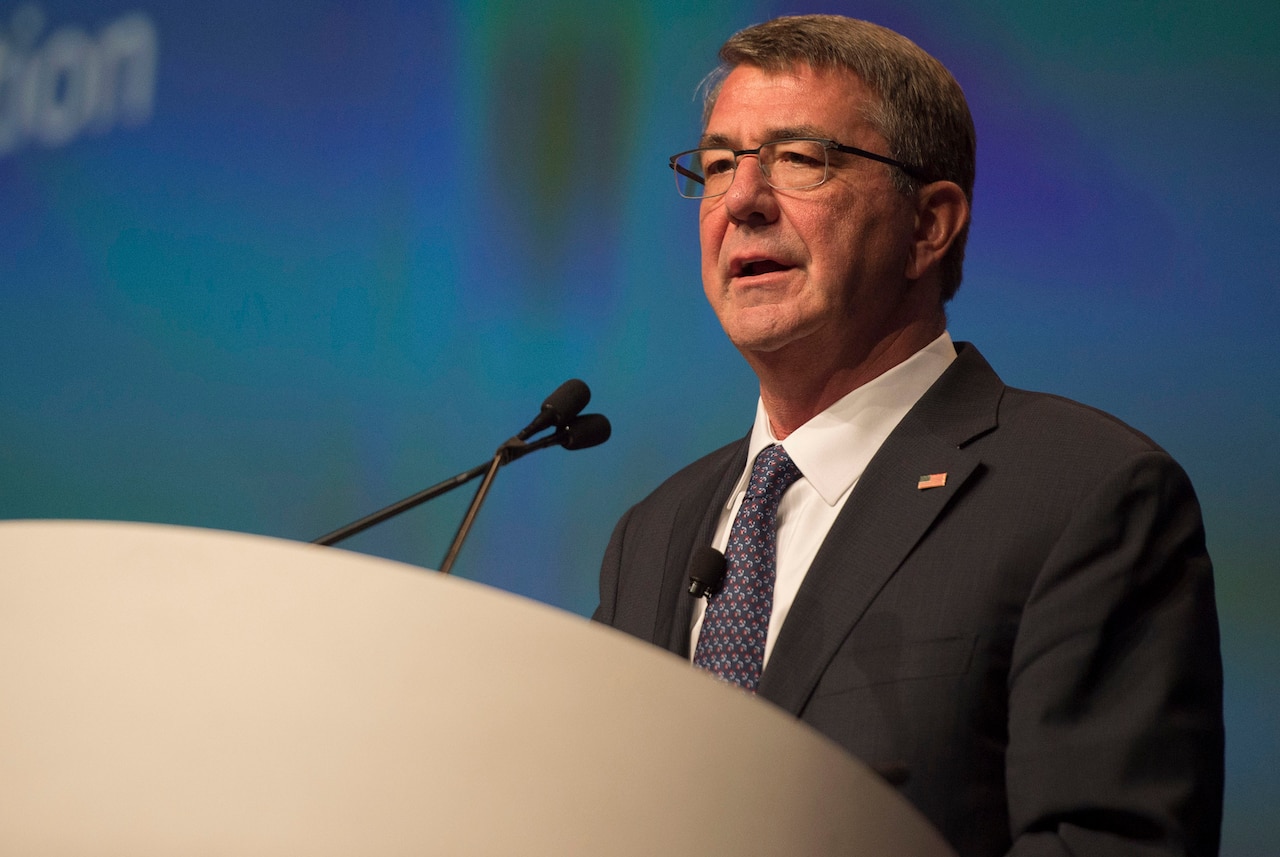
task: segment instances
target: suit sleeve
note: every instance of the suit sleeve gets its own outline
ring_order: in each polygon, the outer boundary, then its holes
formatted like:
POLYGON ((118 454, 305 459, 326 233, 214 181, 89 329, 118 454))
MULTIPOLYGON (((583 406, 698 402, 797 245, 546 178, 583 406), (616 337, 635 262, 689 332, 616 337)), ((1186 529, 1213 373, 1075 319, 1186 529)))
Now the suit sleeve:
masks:
POLYGON ((1218 850, 1223 782, 1222 674, 1212 575, 1198 504, 1186 475, 1165 453, 1152 450, 1136 456, 1105 479, 1074 511, 1028 596, 1010 668, 1007 776, 1013 855, 1216 855, 1218 850))
POLYGON ((608 625, 612 624, 615 616, 621 569, 623 535, 634 511, 634 507, 620 519, 614 530, 602 561, 599 585, 599 603, 592 616, 592 620, 608 625))

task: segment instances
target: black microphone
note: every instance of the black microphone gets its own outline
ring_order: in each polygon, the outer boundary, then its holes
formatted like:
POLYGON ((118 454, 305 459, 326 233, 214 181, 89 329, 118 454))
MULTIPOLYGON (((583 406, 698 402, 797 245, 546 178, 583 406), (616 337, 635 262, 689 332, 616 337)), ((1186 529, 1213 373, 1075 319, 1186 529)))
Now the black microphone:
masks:
POLYGON ((703 546, 695 550, 691 557, 688 568, 690 584, 687 592, 695 598, 704 596, 709 599, 717 593, 724 578, 726 562, 724 555, 713 547, 703 546))
POLYGON ((570 379, 558 387, 543 403, 539 415, 515 437, 522 441, 552 426, 563 426, 571 419, 579 414, 589 402, 591 395, 588 386, 580 379, 570 379))
POLYGON ((611 423, 603 414, 594 413, 577 416, 565 424, 552 436, 561 436, 560 445, 569 450, 575 450, 589 448, 603 443, 611 437, 611 423))
POLYGON ((554 432, 531 442, 525 442, 516 437, 511 438, 499 448, 498 454, 503 456, 503 465, 508 464, 530 453, 553 446, 561 446, 569 450, 585 449, 598 445, 608 440, 611 435, 611 423, 604 415, 595 413, 576 416, 554 432))
POLYGON ((553 445, 559 445, 571 450, 591 447, 607 441, 611 433, 611 426, 607 418, 599 414, 577 415, 591 395, 585 383, 574 379, 563 383, 544 403, 540 416, 517 436, 511 438, 499 447, 487 471, 439 568, 441 574, 449 574, 499 468, 533 451, 553 445), (555 432, 533 443, 526 443, 525 437, 540 430, 538 422, 546 420, 542 428, 555 424, 559 427, 555 432))
POLYGON ((591 398, 589 388, 582 380, 572 379, 563 384, 545 400, 539 417, 518 435, 500 446, 494 458, 354 522, 313 540, 312 544, 333 545, 367 529, 456 488, 481 476, 485 477, 460 530, 441 570, 447 573, 498 468, 537 450, 557 445, 572 450, 587 448, 604 443, 611 435, 611 426, 608 419, 600 414, 577 415, 591 398), (525 438, 553 425, 558 426, 556 431, 532 443, 526 443, 525 438))

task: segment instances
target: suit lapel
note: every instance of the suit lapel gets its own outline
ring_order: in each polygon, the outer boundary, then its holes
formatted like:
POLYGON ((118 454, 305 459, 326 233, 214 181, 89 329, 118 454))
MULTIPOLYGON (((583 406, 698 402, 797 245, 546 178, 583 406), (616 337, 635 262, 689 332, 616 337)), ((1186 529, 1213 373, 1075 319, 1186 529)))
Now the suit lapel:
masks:
POLYGON ((719 514, 743 469, 750 435, 729 449, 725 462, 711 470, 698 486, 683 497, 676 512, 665 562, 654 641, 682 657, 690 655, 690 628, 695 600, 687 594, 689 560, 696 546, 711 544, 719 514))
POLYGON ((896 428, 867 467, 811 565, 776 642, 759 687, 759 694, 793 713, 800 714, 831 659, 864 612, 940 514, 961 492, 966 483, 979 476, 980 457, 962 448, 975 437, 993 429, 1003 384, 972 346, 958 345, 959 357, 896 428), (919 477, 946 473, 945 485, 921 490, 919 477))

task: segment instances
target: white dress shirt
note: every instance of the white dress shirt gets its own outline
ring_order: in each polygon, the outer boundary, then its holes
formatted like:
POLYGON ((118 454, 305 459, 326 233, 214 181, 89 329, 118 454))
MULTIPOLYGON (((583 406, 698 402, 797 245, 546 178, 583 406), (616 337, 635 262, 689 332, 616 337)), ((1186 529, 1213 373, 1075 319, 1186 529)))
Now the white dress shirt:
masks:
MULTIPOLYGON (((795 430, 781 444, 803 475, 784 494, 777 509, 776 578, 764 656, 766 665, 779 632, 814 557, 865 468, 894 428, 957 356, 950 334, 946 332, 902 363, 856 389, 795 430)), ((777 442, 762 404, 759 400, 745 468, 721 513, 712 543, 722 553, 726 548, 732 523, 744 497, 755 458, 762 449, 777 442)), ((706 600, 697 599, 692 620, 690 653, 694 653, 706 608, 706 600)))

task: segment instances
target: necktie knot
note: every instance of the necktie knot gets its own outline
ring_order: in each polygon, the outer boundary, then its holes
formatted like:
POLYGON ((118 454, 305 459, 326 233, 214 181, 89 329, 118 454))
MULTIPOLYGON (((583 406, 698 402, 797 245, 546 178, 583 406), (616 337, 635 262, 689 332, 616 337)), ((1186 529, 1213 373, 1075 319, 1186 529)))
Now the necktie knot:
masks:
POLYGON ((776 506, 782 495, 802 474, 783 447, 775 444, 765 448, 756 457, 747 490, 747 497, 769 497, 776 506))

